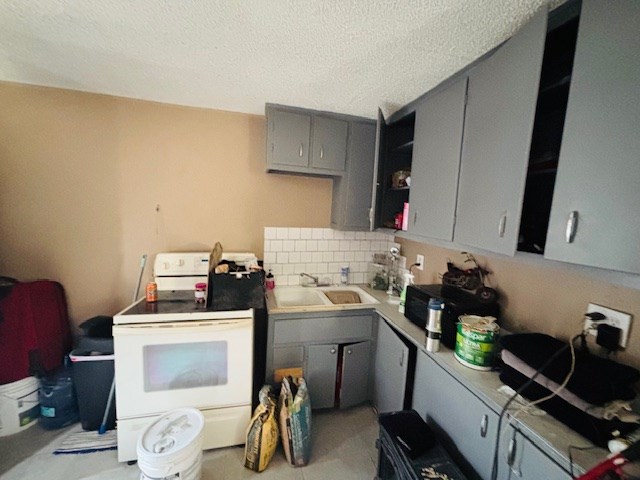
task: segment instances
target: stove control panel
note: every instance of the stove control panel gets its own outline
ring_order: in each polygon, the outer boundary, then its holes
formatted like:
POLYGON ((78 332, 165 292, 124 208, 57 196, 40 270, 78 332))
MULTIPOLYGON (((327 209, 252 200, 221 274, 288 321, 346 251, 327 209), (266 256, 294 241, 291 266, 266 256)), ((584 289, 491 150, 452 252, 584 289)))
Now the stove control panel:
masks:
POLYGON ((181 276, 208 275, 209 269, 209 252, 174 252, 170 253, 158 253, 155 258, 154 265, 154 277, 181 276))

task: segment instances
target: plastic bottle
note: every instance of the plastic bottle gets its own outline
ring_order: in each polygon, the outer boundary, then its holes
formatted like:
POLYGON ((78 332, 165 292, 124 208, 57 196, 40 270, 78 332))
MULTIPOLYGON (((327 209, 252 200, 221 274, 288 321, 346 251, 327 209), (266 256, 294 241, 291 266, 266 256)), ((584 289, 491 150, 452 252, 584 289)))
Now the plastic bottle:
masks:
POLYGON ((349 270, 349 266, 342 266, 341 269, 341 278, 340 276, 341 283, 342 285, 346 285, 348 284, 349 270))
POLYGON ((426 350, 429 352, 438 352, 440 348, 441 326, 441 321, 442 311, 444 307, 444 304, 442 300, 438 298, 433 297, 429 299, 428 308, 428 319, 426 327, 427 332, 426 333, 427 337, 426 342, 426 350))
POLYGON ((265 286, 267 290, 273 290, 275 287, 275 279, 271 269, 270 268, 265 278, 265 286))
POLYGON ((400 296, 400 301, 398 309, 400 313, 405 313, 406 296, 407 290, 407 286, 414 284, 414 275, 409 272, 404 274, 404 284, 403 289, 400 296))

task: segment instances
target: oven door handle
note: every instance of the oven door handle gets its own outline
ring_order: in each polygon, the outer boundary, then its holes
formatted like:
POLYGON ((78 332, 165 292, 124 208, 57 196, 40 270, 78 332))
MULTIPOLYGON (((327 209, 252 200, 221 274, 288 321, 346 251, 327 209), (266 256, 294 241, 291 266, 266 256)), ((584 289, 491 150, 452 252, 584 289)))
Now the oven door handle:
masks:
POLYGON ((119 325, 113 325, 113 336, 132 335, 168 334, 193 333, 198 329, 205 329, 210 332, 218 332, 248 328, 253 325, 253 319, 249 318, 231 319, 204 321, 195 321, 173 322, 141 324, 119 325))

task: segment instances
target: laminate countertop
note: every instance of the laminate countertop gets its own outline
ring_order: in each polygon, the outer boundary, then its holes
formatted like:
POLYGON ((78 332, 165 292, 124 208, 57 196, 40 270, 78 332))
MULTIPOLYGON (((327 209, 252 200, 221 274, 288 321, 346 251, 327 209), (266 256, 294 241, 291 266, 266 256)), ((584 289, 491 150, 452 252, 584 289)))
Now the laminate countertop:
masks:
MULTIPOLYGON (((297 313, 362 309, 374 310, 396 331, 425 353, 494 411, 499 414, 509 398, 497 390, 504 385, 500 380, 497 371, 479 371, 466 367, 456 360, 452 350, 442 345, 439 352, 426 352, 425 343, 425 331, 408 320, 398 309, 398 300, 396 296, 390 303, 388 295, 384 291, 374 290, 365 285, 357 285, 379 301, 375 304, 360 304, 289 307, 281 308, 276 305, 272 291, 267 292, 267 307, 270 314, 297 313)), ((569 472, 573 470, 574 475, 583 473, 603 461, 609 452, 598 447, 548 414, 538 415, 521 412, 514 422, 522 433, 547 455, 552 458, 569 472), (591 447, 587 450, 579 450, 579 448, 591 447)), ((284 286, 279 289, 293 288, 284 286)))

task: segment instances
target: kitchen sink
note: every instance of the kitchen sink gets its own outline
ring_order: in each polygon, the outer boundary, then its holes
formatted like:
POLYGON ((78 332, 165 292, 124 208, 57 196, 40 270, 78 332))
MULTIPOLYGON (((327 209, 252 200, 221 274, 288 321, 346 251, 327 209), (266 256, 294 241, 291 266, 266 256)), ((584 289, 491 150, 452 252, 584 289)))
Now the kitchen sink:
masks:
POLYGON ((283 286, 285 287, 277 287, 273 292, 276 305, 280 307, 327 306, 336 305, 359 304, 375 304, 379 303, 376 299, 357 286, 338 286, 316 287, 283 286))

